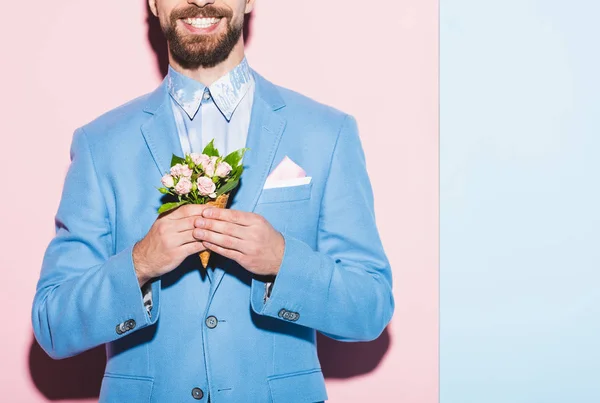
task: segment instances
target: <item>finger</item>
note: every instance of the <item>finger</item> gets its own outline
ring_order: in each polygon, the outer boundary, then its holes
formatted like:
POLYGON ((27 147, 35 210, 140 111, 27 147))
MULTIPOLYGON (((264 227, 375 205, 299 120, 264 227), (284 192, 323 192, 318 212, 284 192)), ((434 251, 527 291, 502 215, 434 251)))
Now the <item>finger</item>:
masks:
POLYGON ((224 248, 218 245, 205 241, 202 242, 202 244, 209 250, 213 251, 218 254, 231 259, 239 263, 240 259, 244 256, 241 252, 235 250, 224 248))
POLYGON ((194 229, 194 237, 199 240, 204 241, 215 244, 223 248, 229 249, 236 250, 240 252, 244 252, 243 247, 243 243, 241 239, 208 230, 200 229, 194 229))
POLYGON ((204 209, 206 209, 210 205, 202 204, 186 204, 173 210, 171 214, 170 213, 168 217, 172 219, 180 219, 188 217, 194 215, 201 215, 204 209))
POLYGON ((172 220, 178 219, 184 216, 185 216, 185 211, 189 208, 190 204, 185 204, 185 205, 177 207, 177 208, 170 210, 159 215, 160 218, 164 217, 169 219, 172 220))
POLYGON ((201 213, 204 217, 223 221, 227 221, 239 225, 248 226, 252 224, 254 220, 253 214, 239 210, 230 209, 214 208, 208 208, 201 213))
POLYGON ((174 234, 173 239, 176 245, 179 246, 184 245, 191 242, 199 242, 199 240, 195 237, 194 236, 194 230, 192 229, 188 229, 188 230, 174 234))
POLYGON ((182 251, 188 256, 197 253, 201 252, 207 249, 205 245, 204 246, 202 242, 197 241, 193 242, 187 243, 181 246, 182 251))
POLYGON ((248 227, 243 226, 235 224, 225 221, 221 221, 212 219, 204 218, 195 218, 195 227, 202 229, 206 229, 212 231, 242 239, 244 239, 245 231, 248 227))
POLYGON ((190 216, 184 217, 173 222, 174 227, 176 232, 184 232, 188 230, 193 230, 196 226, 197 228, 196 221, 196 220, 201 219, 203 219, 201 215, 194 215, 190 216))

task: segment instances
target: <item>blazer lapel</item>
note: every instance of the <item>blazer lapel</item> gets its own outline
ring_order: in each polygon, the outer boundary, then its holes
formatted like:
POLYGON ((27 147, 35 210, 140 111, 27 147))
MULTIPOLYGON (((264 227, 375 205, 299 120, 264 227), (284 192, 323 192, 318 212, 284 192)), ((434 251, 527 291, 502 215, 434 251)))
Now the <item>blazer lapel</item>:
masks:
MULTIPOLYGON (((252 70, 255 80, 255 92, 252 109, 249 129, 246 141, 246 147, 251 149, 245 153, 243 160, 244 170, 240 179, 240 183, 232 195, 233 199, 228 208, 239 210, 253 212, 271 167, 287 121, 276 111, 284 107, 285 105, 275 86, 253 70, 252 70)), ((211 295, 211 300, 223 277, 226 270, 216 266, 213 276, 211 295)))
POLYGON ((165 80, 155 91, 151 93, 144 111, 152 115, 141 127, 142 133, 154 160, 161 177, 170 170, 171 159, 173 154, 183 157, 183 153, 180 142, 171 108, 166 89, 165 80))

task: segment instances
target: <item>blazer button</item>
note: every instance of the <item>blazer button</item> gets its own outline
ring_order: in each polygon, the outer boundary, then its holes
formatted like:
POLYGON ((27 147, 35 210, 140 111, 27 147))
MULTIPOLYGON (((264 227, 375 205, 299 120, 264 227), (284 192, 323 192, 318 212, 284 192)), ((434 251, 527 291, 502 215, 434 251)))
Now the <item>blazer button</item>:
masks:
POLYGON ((206 318, 205 322, 208 328, 213 329, 216 327, 217 327, 218 321, 216 317, 214 316, 210 316, 206 318))
POLYGON ((135 328, 136 324, 135 320, 133 319, 131 319, 127 321, 127 326, 129 329, 130 330, 135 328))
POLYGON ((197 400, 201 400, 203 398, 204 394, 204 393, 201 388, 196 387, 192 389, 192 394, 193 398, 197 400))

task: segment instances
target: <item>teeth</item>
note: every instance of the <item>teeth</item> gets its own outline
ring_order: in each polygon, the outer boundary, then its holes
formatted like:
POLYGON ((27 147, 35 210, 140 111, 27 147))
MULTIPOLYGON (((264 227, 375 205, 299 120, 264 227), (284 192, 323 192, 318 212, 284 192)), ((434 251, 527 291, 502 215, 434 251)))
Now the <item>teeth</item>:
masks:
POLYGON ((212 17, 214 18, 188 18, 184 20, 187 24, 191 25, 198 28, 207 28, 215 24, 220 21, 220 18, 216 18, 212 17))

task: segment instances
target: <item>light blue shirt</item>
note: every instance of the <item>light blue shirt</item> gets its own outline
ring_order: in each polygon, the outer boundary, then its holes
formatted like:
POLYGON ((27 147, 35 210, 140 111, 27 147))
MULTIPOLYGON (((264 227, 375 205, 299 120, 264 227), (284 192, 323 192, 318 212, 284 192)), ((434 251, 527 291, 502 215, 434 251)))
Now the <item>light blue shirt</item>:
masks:
MULTIPOLYGON (((226 74, 211 84, 207 86, 178 72, 169 65, 167 77, 167 86, 170 96, 172 109, 183 153, 195 152, 200 153, 209 142, 214 139, 214 144, 222 156, 226 155, 233 151, 245 147, 250 122, 255 84, 246 57, 240 63, 226 74)), ((149 314, 152 308, 152 299, 150 281, 143 289, 145 304, 149 314)), ((270 293, 271 283, 267 283, 265 294, 265 300, 270 293)))

